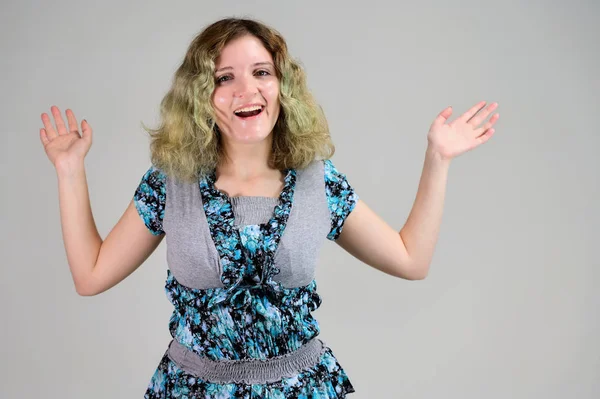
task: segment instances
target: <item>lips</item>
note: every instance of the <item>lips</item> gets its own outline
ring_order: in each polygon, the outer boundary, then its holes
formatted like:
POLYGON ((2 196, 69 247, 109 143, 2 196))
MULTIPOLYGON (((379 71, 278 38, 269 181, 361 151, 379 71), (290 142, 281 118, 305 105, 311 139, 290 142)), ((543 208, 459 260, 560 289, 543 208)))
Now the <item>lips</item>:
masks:
POLYGON ((263 111, 265 107, 263 105, 259 104, 249 104, 241 107, 234 111, 235 115, 241 118, 247 118, 259 115, 263 111))

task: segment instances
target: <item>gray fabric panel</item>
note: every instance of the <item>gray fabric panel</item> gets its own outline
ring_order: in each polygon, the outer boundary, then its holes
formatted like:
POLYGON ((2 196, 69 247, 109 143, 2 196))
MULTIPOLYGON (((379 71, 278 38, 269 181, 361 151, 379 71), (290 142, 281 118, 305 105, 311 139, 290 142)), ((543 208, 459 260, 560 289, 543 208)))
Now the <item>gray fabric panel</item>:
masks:
POLYGON ((280 242, 275 257, 275 265, 281 270, 278 275, 274 276, 274 280, 289 288, 302 286, 310 283, 314 277, 316 265, 320 251, 330 230, 331 224, 325 189, 324 166, 322 161, 315 161, 305 169, 298 172, 298 176, 294 200, 288 223, 280 242))
POLYGON ((317 364, 327 348, 324 342, 318 338, 314 338, 293 352, 265 360, 261 359, 226 360, 216 361, 200 355, 188 349, 176 340, 172 340, 167 351, 169 357, 180 368, 187 373, 205 381, 224 384, 234 383, 243 384, 262 384, 276 382, 284 378, 289 378, 317 364))
POLYGON ((198 184, 183 183, 167 176, 166 183, 166 202, 163 223, 163 229, 166 235, 167 255, 168 266, 176 279, 182 284, 189 287, 201 289, 215 287, 223 287, 220 277, 222 271, 215 245, 211 237, 203 207, 198 184))
POLYGON ((234 225, 239 226, 254 225, 268 222, 272 216, 275 207, 278 203, 278 198, 243 196, 241 197, 231 197, 230 199, 235 220, 234 225))
MULTIPOLYGON (((222 271, 217 252, 211 236, 204 211, 198 184, 182 183, 167 176, 166 183, 166 202, 163 226, 166 236, 168 266, 176 279, 182 284, 189 287, 199 289, 223 287, 220 277, 222 271)), ((281 272, 273 278, 287 288, 306 285, 312 281, 320 250, 330 229, 330 219, 325 192, 324 171, 323 161, 315 161, 305 169, 297 171, 297 181, 292 208, 288 222, 275 256, 275 264, 281 272)), ((265 223, 271 218, 277 199, 266 197, 233 197, 232 201, 233 211, 238 226, 265 223)))

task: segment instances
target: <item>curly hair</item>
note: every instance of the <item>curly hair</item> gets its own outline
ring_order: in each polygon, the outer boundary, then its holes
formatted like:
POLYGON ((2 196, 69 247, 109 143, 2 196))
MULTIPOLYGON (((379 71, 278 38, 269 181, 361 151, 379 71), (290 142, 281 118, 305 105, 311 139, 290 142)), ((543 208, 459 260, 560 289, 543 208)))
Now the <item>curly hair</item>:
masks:
POLYGON ((273 130, 272 154, 269 165, 280 170, 291 168, 303 168, 316 159, 327 159, 334 155, 335 148, 330 137, 328 124, 322 109, 317 103, 307 87, 305 71, 289 54, 286 42, 279 32, 258 21, 238 18, 226 18, 210 24, 193 39, 181 64, 174 75, 172 86, 161 102, 160 106, 161 122, 155 130, 142 125, 151 138, 150 144, 151 162, 166 173, 184 181, 195 182, 199 176, 215 170, 223 152, 211 98, 215 87, 215 61, 224 47, 232 40, 245 35, 252 35, 261 41, 273 58, 279 85, 281 110, 273 130))

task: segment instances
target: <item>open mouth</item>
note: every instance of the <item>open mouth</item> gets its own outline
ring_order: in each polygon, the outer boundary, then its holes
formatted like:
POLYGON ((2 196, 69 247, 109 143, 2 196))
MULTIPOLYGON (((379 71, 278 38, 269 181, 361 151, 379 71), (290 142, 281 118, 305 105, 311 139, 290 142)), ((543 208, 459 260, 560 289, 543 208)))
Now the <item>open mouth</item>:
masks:
POLYGON ((234 112, 235 115, 241 118, 248 118, 256 116, 262 113, 264 109, 264 106, 258 105, 252 105, 254 106, 250 106, 239 109, 235 111, 234 112))

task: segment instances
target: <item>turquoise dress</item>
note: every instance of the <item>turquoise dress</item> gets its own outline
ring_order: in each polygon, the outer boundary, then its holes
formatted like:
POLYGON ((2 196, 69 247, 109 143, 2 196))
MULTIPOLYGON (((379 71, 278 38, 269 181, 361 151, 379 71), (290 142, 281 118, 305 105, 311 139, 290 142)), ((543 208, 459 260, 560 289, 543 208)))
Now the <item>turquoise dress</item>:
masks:
MULTIPOLYGON (((279 271, 274 263, 274 255, 287 223, 296 187, 296 170, 285 170, 285 182, 270 220, 264 224, 236 226, 231 201, 226 194, 216 189, 214 173, 198 180, 198 184, 209 229, 221 262, 223 288, 193 289, 180 284, 168 269, 165 288, 167 296, 174 308, 169 324, 169 329, 174 341, 191 353, 215 361, 260 361, 288 356, 315 339, 319 332, 319 324, 310 314, 322 304, 314 279, 310 284, 288 289, 272 279, 279 271)), ((144 397, 149 399, 162 398, 264 398, 273 399, 292 398, 309 399, 342 398, 355 390, 330 348, 325 348, 316 362, 292 375, 287 375, 275 381, 252 383, 241 381, 215 382, 186 371, 165 353, 149 383, 144 397)), ((134 199, 139 213, 154 234, 161 234, 160 218, 164 216, 165 200, 165 175, 152 166, 144 176, 135 193, 134 199)), ((324 165, 327 200, 332 217, 330 238, 337 238, 342 229, 344 220, 357 203, 358 197, 343 175, 327 160, 324 165)))

